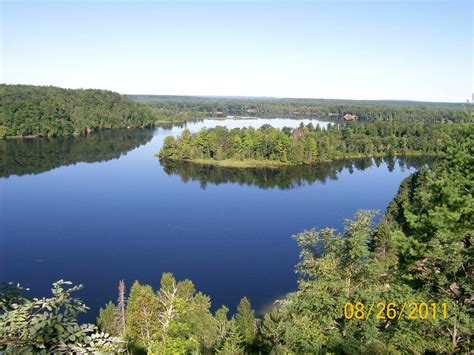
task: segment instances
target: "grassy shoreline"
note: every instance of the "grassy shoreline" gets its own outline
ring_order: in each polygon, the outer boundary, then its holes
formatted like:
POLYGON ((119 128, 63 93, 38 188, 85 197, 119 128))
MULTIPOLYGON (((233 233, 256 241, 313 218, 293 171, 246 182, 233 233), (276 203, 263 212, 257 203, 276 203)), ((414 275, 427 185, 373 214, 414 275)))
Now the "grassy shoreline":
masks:
MULTIPOLYGON (((220 160, 219 161, 211 159, 194 159, 190 160, 186 159, 180 160, 170 160, 179 162, 179 161, 196 164, 203 165, 209 165, 222 167, 243 168, 277 168, 285 166, 294 166, 294 164, 276 161, 262 160, 263 161, 257 160, 236 160, 232 159, 220 160)), ((154 156, 159 157, 158 153, 154 156)))
MULTIPOLYGON (((275 169, 283 167, 305 165, 307 164, 296 164, 289 162, 283 162, 272 160, 243 160, 227 159, 223 160, 203 159, 183 159, 179 160, 170 160, 173 161, 179 161, 201 165, 206 165, 231 168, 270 168, 275 169)), ((373 158, 388 157, 391 155, 380 153, 367 155, 359 154, 346 155, 332 160, 321 160, 315 163, 306 165, 313 165, 321 163, 330 163, 339 160, 354 159, 373 158)), ((429 154, 417 152, 411 152, 413 153, 397 154, 393 155, 393 157, 414 157, 418 156, 433 157, 440 157, 443 155, 437 154, 429 154)), ((154 155, 159 158, 159 152, 154 155)))

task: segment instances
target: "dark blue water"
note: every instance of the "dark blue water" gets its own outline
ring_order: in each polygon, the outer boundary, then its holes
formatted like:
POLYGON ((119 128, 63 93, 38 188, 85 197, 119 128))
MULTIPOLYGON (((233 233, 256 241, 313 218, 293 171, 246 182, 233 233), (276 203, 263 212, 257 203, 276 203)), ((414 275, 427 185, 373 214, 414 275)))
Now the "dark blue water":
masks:
MULTIPOLYGON (((241 172, 230 169, 202 168, 182 165, 163 168, 153 154, 159 150, 165 136, 179 133, 182 128, 175 127, 169 130, 107 132, 85 138, 0 142, 0 202, 0 280, 18 282, 31 289, 33 295, 47 295, 51 283, 61 278, 85 285, 80 295, 91 308, 88 320, 94 320, 99 306, 116 299, 117 282, 123 278, 129 287, 134 280, 158 287, 162 272, 172 272, 178 279, 189 278, 195 283, 197 289, 211 296, 214 308, 224 303, 233 309, 243 295, 249 296, 256 311, 261 311, 268 303, 296 287, 294 267, 298 260, 298 249, 290 236, 309 228, 341 227, 344 218, 352 216, 357 209, 384 209, 396 193, 400 182, 419 166, 419 161, 373 160, 369 159, 321 166, 289 169, 279 172, 257 169, 241 172)), ((220 125, 260 125, 267 122, 263 120, 243 121, 230 120, 192 123, 187 126, 194 131, 203 126, 220 125)), ((270 124, 278 126, 297 126, 301 121, 289 120, 270 120, 270 124)))

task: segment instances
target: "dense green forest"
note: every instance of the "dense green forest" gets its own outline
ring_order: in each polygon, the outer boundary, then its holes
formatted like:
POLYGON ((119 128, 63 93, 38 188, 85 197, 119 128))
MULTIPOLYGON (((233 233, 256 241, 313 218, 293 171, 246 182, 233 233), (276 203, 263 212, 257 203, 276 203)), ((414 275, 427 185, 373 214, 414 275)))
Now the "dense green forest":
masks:
POLYGON ((84 304, 71 294, 79 287, 68 288, 64 280, 54 284, 51 298, 31 299, 23 296, 26 291, 15 285, 5 285, 0 293, 0 349, 10 353, 84 351, 151 353, 157 354, 204 353, 238 354, 249 353, 295 354, 308 353, 374 354, 423 353, 468 353, 472 351, 474 280, 473 250, 474 220, 474 126, 459 127, 456 139, 447 139, 444 158, 430 168, 423 168, 403 181, 398 193, 377 225, 373 225, 374 211, 360 211, 350 220, 346 220, 344 230, 339 232, 334 229, 307 230, 293 237, 299 246, 300 261, 296 268, 299 278, 297 290, 276 301, 273 309, 257 320, 249 300, 244 297, 233 315, 224 305, 211 313, 211 298, 197 291, 191 280, 177 281, 170 272, 162 275, 159 290, 135 281, 128 294, 124 283, 120 281, 118 302, 107 304, 98 314, 97 326, 77 323, 78 314, 87 310, 84 304), (370 306, 381 302, 387 305, 386 311, 370 313, 370 306), (413 314, 403 308, 413 302, 421 305, 412 319, 413 314), (348 303, 356 305, 356 310, 349 317, 345 310, 348 303), (423 313, 422 303, 427 303, 423 313))
POLYGON ((0 177, 6 177, 13 175, 38 174, 62 166, 84 162, 89 163, 116 159, 131 150, 150 141, 154 131, 145 129, 117 129, 101 131, 87 136, 55 137, 56 138, 44 137, 33 139, 0 139, 0 177))
POLYGON ((0 136, 62 136, 87 133, 100 129, 113 128, 144 127, 153 126, 155 121, 151 108, 137 103, 119 94, 104 90, 79 90, 63 89, 55 87, 43 87, 16 85, 0 85, 0 136))
POLYGON ((274 117, 278 114, 296 118, 301 116, 314 117, 327 120, 338 120, 343 118, 345 114, 355 115, 359 121, 396 121, 419 122, 466 122, 466 116, 462 114, 463 105, 458 103, 446 103, 403 101, 340 100, 332 99, 287 99, 265 98, 230 98, 208 97, 173 96, 129 95, 132 99, 148 104, 156 108, 179 111, 184 110, 190 110, 201 112, 206 115, 216 116, 237 115, 245 116, 274 117))
POLYGON ((63 136, 84 134, 103 129, 141 127, 151 127, 163 122, 183 122, 200 119, 210 116, 242 115, 275 117, 280 114, 295 118, 307 116, 336 121, 343 120, 345 116, 360 121, 389 121, 459 123, 469 119, 463 113, 461 104, 413 102, 405 101, 363 101, 300 99, 253 99, 158 96, 122 95, 107 90, 87 89, 65 89, 49 86, 13 85, 0 84, 0 137, 21 136, 63 136))
POLYGON ((271 168, 256 168, 238 169, 206 164, 197 164, 192 162, 167 160, 162 162, 165 173, 169 175, 178 175, 183 182, 198 181, 204 190, 208 184, 216 184, 237 183, 241 185, 248 185, 257 186, 262 189, 277 188, 284 190, 291 189, 317 182, 325 183, 329 180, 337 180, 339 174, 346 168, 351 174, 355 171, 363 171, 375 165, 379 167, 382 163, 386 164, 389 171, 393 171, 397 163, 402 170, 411 168, 418 169, 426 164, 430 165, 436 161, 436 157, 409 156, 400 158, 390 157, 362 158, 350 160, 340 160, 330 163, 321 163, 310 165, 282 166, 277 169, 271 168))
POLYGON ((84 134, 103 129, 142 127, 152 127, 161 122, 185 121, 202 117, 202 113, 186 110, 177 111, 166 109, 155 109, 150 106, 136 102, 123 95, 106 90, 82 89, 65 89, 49 86, 9 85, 1 84, 0 89, 0 137, 11 136, 64 136, 84 134))
POLYGON ((258 129, 250 128, 237 128, 229 130, 225 127, 204 129, 193 135, 188 130, 184 130, 178 140, 171 136, 165 138, 164 144, 158 156, 164 160, 175 160, 192 161, 200 163, 237 166, 282 165, 297 165, 351 158, 387 155, 440 155, 449 137, 456 138, 463 125, 389 122, 346 122, 327 126, 326 130, 314 125, 310 124, 293 129, 285 128, 280 130, 267 125, 258 129))

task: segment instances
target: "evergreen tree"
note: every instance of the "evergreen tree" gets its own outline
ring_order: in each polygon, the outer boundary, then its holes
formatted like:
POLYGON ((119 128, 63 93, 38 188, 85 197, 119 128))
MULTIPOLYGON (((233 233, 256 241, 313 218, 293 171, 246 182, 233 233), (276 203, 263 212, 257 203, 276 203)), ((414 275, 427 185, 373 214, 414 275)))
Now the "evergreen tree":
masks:
POLYGON ((189 310, 186 316, 186 323, 189 324, 189 329, 192 336, 198 339, 201 351, 205 352, 210 351, 214 348, 218 340, 218 322, 216 318, 215 319, 210 311, 211 304, 210 297, 206 296, 201 293, 197 293, 193 298, 189 306, 189 310))
POLYGON ((228 314, 229 310, 226 306, 222 306, 216 311, 215 316, 216 323, 217 329, 217 338, 216 343, 219 344, 222 342, 228 332, 230 328, 231 322, 228 318, 227 314, 228 314))
POLYGON ((111 334, 111 335, 115 336, 119 335, 119 331, 117 328, 116 316, 116 312, 115 305, 110 301, 104 308, 100 308, 99 312, 99 316, 97 319, 97 325, 100 330, 105 333, 111 334))
POLYGON ((139 282, 135 281, 130 291, 126 312, 126 335, 148 350, 151 349, 152 343, 159 328, 158 315, 159 305, 155 294, 151 286, 147 285, 141 285, 139 282))
POLYGON ((247 347, 251 347, 255 338, 256 332, 256 324, 255 313, 251 306, 250 302, 247 297, 243 297, 238 305, 236 314, 235 319, 235 324, 239 332, 242 337, 243 343, 247 347))
POLYGON ((237 324, 233 321, 232 321, 227 335, 224 340, 223 344, 221 348, 217 350, 217 354, 230 355, 244 354, 243 340, 241 335, 239 332, 237 324))

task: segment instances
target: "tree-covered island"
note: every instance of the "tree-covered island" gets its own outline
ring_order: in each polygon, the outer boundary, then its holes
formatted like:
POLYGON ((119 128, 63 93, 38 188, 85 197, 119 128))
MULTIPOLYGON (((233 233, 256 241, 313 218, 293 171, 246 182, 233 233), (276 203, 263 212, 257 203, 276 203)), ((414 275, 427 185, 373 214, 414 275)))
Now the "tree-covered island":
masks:
POLYGON ((456 139, 463 124, 438 124, 395 122, 341 122, 329 125, 323 129, 310 123, 293 129, 289 128, 277 129, 267 125, 258 129, 250 128, 237 128, 229 130, 225 127, 204 129, 192 135, 186 128, 178 138, 170 136, 165 138, 163 146, 158 155, 163 161, 188 161, 200 164, 209 164, 230 167, 277 167, 285 165, 300 165, 344 159, 379 156, 442 155, 448 139, 456 139))

